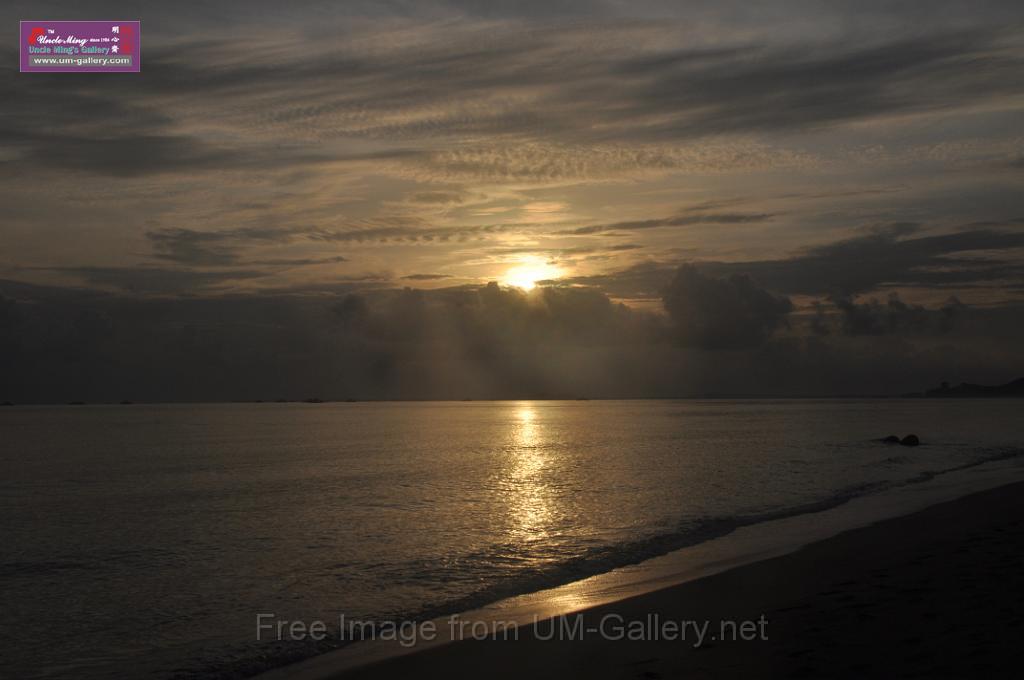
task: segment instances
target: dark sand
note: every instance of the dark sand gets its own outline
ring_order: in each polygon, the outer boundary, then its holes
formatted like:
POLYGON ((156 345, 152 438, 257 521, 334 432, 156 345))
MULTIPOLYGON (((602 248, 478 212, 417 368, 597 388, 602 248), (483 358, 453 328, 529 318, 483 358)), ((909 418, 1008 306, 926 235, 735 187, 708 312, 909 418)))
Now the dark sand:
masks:
POLYGON ((1021 666, 1024 647, 1024 487, 1023 483, 997 488, 836 536, 790 554, 584 612, 586 626, 596 626, 604 614, 615 613, 630 621, 658 613, 664 620, 709 619, 716 628, 720 619, 767 619, 767 641, 719 641, 694 648, 691 641, 610 642, 591 635, 580 641, 538 641, 530 628, 520 629, 518 641, 462 641, 347 671, 344 678, 560 678, 722 678, 774 677, 811 678, 836 677, 1024 677, 1021 666))

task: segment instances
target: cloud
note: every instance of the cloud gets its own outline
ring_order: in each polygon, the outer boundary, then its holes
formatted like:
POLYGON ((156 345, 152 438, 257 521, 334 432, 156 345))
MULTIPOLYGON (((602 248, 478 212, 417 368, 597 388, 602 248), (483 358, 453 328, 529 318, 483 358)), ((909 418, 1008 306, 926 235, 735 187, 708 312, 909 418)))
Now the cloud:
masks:
POLYGON ((419 274, 412 274, 401 277, 403 279, 417 281, 430 281, 441 280, 451 278, 451 275, 443 274, 431 274, 421 273, 419 274))
POLYGON ((102 347, 116 348, 137 373, 188 395, 187 376, 202 390, 354 392, 380 396, 566 394, 571 384, 596 394, 677 395, 724 384, 735 390, 821 378, 822 390, 868 385, 862 369, 876 364, 912 383, 950 359, 940 343, 965 344, 979 373, 1019 365, 1008 339, 1021 325, 1008 314, 1024 280, 1019 200, 1008 167, 1020 167, 1019 115, 1024 51, 1010 2, 1002 9, 844 3, 842 10, 786 6, 751 14, 743 3, 661 4, 585 6, 589 21, 540 21, 538 16, 572 18, 584 5, 547 3, 400 8, 361 3, 357 19, 324 4, 312 25, 271 3, 257 0, 240 24, 223 24, 223 4, 204 11, 202 21, 150 6, 168 20, 152 32, 143 75, 128 87, 102 76, 24 78, 9 65, 0 69, 0 171, 4 178, 0 271, 82 283, 78 292, 7 292, 2 312, 13 364, 32 356, 20 343, 39 339, 60 362, 65 352, 117 372, 102 347), (392 290, 397 283, 459 284, 520 253, 552 260, 574 275, 530 296, 470 284, 421 294, 392 290), (935 299, 973 287, 991 292, 991 310, 956 307, 947 327, 943 309, 912 304, 916 290, 886 300, 888 290, 916 287, 935 299), (817 300, 823 309, 815 335, 810 316, 788 312, 786 297, 817 300), (666 289, 665 316, 621 308, 616 299, 658 306, 666 289), (315 60, 308 57, 309 41, 327 36, 315 60), (83 298, 88 285, 117 294, 83 298), (980 319, 1002 319, 970 337, 980 319), (375 271, 350 271, 349 258, 375 271))
POLYGON ((788 298, 779 297, 759 287, 748 276, 736 275, 719 279, 703 275, 694 266, 684 265, 678 269, 664 296, 664 306, 674 326, 676 338, 685 345, 692 345, 706 349, 733 349, 756 346, 765 342, 775 329, 782 325, 793 307, 788 298))
POLYGON ((671 217, 593 225, 581 227, 559 233, 570 235, 588 235, 608 231, 634 231, 666 227, 689 226, 709 224, 744 224, 764 222, 775 216, 767 213, 757 214, 731 213, 709 213, 707 214, 685 214, 671 217))
POLYGON ((486 254, 506 257, 520 255, 538 256, 545 257, 553 261, 558 261, 569 263, 581 259, 592 261, 614 257, 618 253, 640 250, 646 247, 636 243, 620 243, 616 244, 605 244, 582 246, 560 247, 530 246, 499 246, 487 248, 486 254))
MULTIPOLYGON (((1014 250, 1024 247, 1024 232, 1015 221, 990 225, 970 225, 948 233, 919 235, 923 227, 915 223, 900 223, 870 226, 852 237, 800 250, 785 258, 726 262, 710 260, 693 262, 699 270, 709 276, 724 277, 735 275, 750 276, 769 290, 784 294, 845 298, 887 287, 957 288, 975 286, 1001 288, 1024 279, 1024 267, 1014 250)), ((565 278, 564 283, 596 287, 622 298, 654 298, 670 280, 679 261, 650 260, 608 273, 565 278)))
POLYGON ((720 133, 812 128, 897 113, 949 110, 990 97, 1015 93, 1020 86, 1012 81, 1011 73, 1021 66, 1021 54, 1003 49, 999 33, 985 31, 921 36, 838 51, 830 48, 776 51, 754 48, 696 63, 685 50, 677 59, 658 59, 646 70, 651 74, 632 89, 628 111, 638 116, 647 111, 665 112, 666 120, 647 126, 642 133, 649 138, 681 138, 720 133))
POLYGON ((772 289, 785 293, 847 296, 872 290, 880 286, 952 286, 974 284, 993 284, 1006 279, 1018 279, 1024 275, 1024 266, 1012 259, 996 257, 985 259, 972 258, 968 254, 983 251, 1005 251, 1024 246, 1024 231, 974 228, 949 233, 906 238, 899 237, 907 232, 905 225, 887 231, 878 231, 808 249, 787 259, 732 263, 707 263, 708 270, 716 272, 747 272, 772 289))
POLYGON ((426 191, 424 192, 416 192, 409 197, 409 200, 415 203, 432 204, 441 204, 439 205, 463 203, 464 198, 460 192, 448 191, 426 191))
POLYGON ((266 276, 265 272, 253 270, 203 271, 140 266, 134 267, 69 266, 48 268, 52 271, 68 274, 81 279, 88 283, 105 288, 112 288, 131 293, 146 294, 176 294, 198 292, 221 288, 226 284, 266 276))
MULTIPOLYGON (((838 297, 830 300, 839 313, 841 332, 851 336, 895 334, 900 333, 923 334, 940 334, 949 331, 962 314, 965 307, 954 295, 945 304, 936 309, 928 309, 921 305, 905 303, 896 292, 892 292, 883 304, 873 297, 863 303, 858 303, 848 297, 838 297)), ((827 323, 819 319, 816 328, 818 332, 827 332, 827 323)))
POLYGON ((334 256, 318 258, 276 258, 252 260, 246 260, 244 265, 249 266, 292 267, 317 266, 319 265, 344 263, 349 261, 345 256, 334 256))
POLYGON ((154 257, 190 266, 309 265, 344 262, 348 259, 339 255, 323 258, 264 258, 243 260, 242 253, 256 246, 279 246, 303 241, 317 243, 394 243, 427 245, 453 242, 458 243, 516 230, 520 225, 510 224, 479 225, 463 227, 447 227, 433 226, 416 217, 397 216, 354 223, 348 228, 335 229, 303 226, 287 227, 243 227, 209 231, 181 228, 164 228, 148 231, 145 237, 154 245, 154 257))
MULTIPOLYGON (((0 127, 0 143, 14 142, 22 158, 46 162, 48 167, 119 177, 253 169, 276 171, 347 162, 371 162, 426 176, 525 179, 613 176, 640 169, 743 167, 792 162, 801 154, 743 138, 767 132, 815 129, 888 116, 955 110, 1021 94, 1022 50, 1009 29, 933 32, 908 38, 863 42, 849 49, 828 44, 775 45, 763 36, 743 44, 673 50, 685 23, 595 21, 540 28, 521 21, 462 21, 410 30, 383 22, 363 24, 363 39, 343 41, 309 61, 300 35, 288 29, 254 38, 251 31, 154 46, 147 54, 146 76, 129 93, 109 90, 90 78, 62 86, 62 107, 51 107, 45 90, 7 70, 0 74, 0 96, 10 104, 0 127), (255 38, 265 47, 261 53, 237 59, 255 38), (684 144, 696 138, 708 141, 698 150, 684 144)), ((451 192, 420 192, 412 201, 457 203, 451 192)))
MULTIPOLYGON (((0 401, 134 400, 138 401, 303 398, 410 398, 667 397, 721 395, 898 393, 922 389, 941 379, 1001 382, 1024 372, 1022 308, 958 308, 963 321, 941 331, 929 324, 897 324, 893 332, 817 335, 795 322, 783 333, 788 303, 741 277, 718 279, 684 267, 664 300, 671 316, 642 313, 615 303, 599 291, 569 287, 535 289, 529 294, 495 285, 422 291, 408 289, 283 291, 279 293, 225 293, 190 296, 130 295, 0 281, 0 401)), ((119 280, 137 278, 118 271, 119 280)))
POLYGON ((240 260, 243 247, 254 245, 277 245, 289 243, 302 238, 315 238, 320 232, 298 229, 243 227, 216 231, 203 231, 181 228, 166 228, 148 231, 145 236, 153 243, 156 258, 190 266, 245 266, 294 267, 341 263, 348 261, 346 257, 339 255, 324 257, 284 257, 240 260))
POLYGON ((620 139, 595 142, 583 140, 570 141, 546 136, 536 140, 507 142, 497 135, 488 143, 458 144, 440 151, 428 151, 390 169, 397 174, 427 181, 498 182, 537 184, 562 184, 582 180, 606 182, 676 172, 700 174, 808 167, 819 161, 809 152, 782 148, 762 141, 747 139, 706 139, 698 146, 679 146, 647 145, 638 140, 633 142, 627 130, 620 139))
POLYGON ((727 133, 818 127, 898 113, 958 108, 994 97, 1020 93, 1015 75, 1022 65, 1012 34, 994 30, 931 33, 911 38, 864 42, 854 48, 837 48, 835 43, 780 47, 758 43, 673 50, 629 48, 623 34, 659 47, 679 31, 679 25, 635 22, 631 27, 594 22, 578 27, 560 26, 542 29, 517 23, 465 22, 445 26, 445 40, 389 41, 385 32, 377 49, 342 49, 324 55, 314 65, 304 60, 289 41, 280 41, 273 62, 226 60, 231 41, 218 48, 199 46, 190 51, 201 63, 165 63, 161 54, 150 60, 166 90, 241 95, 259 85, 294 91, 332 81, 338 88, 320 91, 317 99, 283 103, 263 111, 266 122, 327 135, 343 135, 390 139, 488 135, 542 137, 570 142, 667 141, 727 133))
POLYGON ((188 229, 172 228, 147 232, 146 236, 153 244, 157 258, 190 265, 198 265, 221 266, 233 264, 238 258, 236 249, 222 245, 224 241, 237 238, 229 233, 205 232, 188 229))
POLYGON ((671 279, 679 264, 678 262, 665 262, 646 260, 621 269, 604 273, 563 277, 561 281, 563 285, 574 285, 592 287, 603 291, 612 296, 622 299, 635 299, 660 300, 664 289, 671 279))

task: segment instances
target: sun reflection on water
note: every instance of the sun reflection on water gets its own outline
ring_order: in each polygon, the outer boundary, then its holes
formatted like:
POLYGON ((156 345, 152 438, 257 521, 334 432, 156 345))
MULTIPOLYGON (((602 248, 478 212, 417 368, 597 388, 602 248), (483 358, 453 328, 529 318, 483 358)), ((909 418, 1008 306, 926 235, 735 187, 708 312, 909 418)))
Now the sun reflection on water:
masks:
POLYGON ((554 490, 552 486, 553 462, 536 406, 528 402, 520 402, 513 407, 509 440, 505 450, 507 460, 502 487, 507 502, 509 526, 513 543, 528 553, 530 543, 548 538, 555 515, 554 490))

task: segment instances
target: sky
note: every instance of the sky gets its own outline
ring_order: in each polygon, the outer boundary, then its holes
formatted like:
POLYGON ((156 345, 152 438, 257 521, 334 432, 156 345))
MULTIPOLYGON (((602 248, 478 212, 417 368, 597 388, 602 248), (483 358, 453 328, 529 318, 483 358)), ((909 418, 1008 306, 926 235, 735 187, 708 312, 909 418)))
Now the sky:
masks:
POLYGON ((940 381, 1005 382, 1024 373, 1024 10, 1016 2, 432 2, 47 2, 45 6, 14 0, 0 7, 6 25, 22 19, 142 19, 141 74, 19 74, 15 46, 0 47, 0 363, 8 376, 0 400, 331 398, 484 398, 896 393, 924 389, 940 381))

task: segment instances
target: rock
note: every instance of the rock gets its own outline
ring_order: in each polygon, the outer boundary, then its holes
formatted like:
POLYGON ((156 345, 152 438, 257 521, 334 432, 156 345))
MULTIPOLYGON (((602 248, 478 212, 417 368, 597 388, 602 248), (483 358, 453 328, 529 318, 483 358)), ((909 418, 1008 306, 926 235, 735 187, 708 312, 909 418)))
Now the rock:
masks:
POLYGON ((901 440, 898 436, 894 435, 890 435, 880 440, 884 443, 889 444, 899 444, 901 440))
POLYGON ((899 441, 900 444, 904 446, 918 446, 920 443, 920 441, 916 434, 909 434, 899 441))

